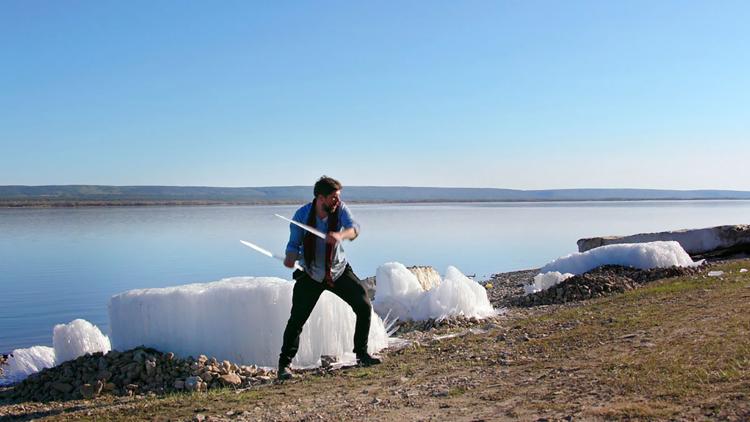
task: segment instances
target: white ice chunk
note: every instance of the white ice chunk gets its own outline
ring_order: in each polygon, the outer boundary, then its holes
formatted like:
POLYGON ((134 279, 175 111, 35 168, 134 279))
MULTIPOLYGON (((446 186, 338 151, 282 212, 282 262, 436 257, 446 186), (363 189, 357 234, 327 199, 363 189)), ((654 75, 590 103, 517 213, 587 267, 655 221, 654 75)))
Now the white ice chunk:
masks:
POLYGON ((661 268, 675 266, 687 267, 700 265, 700 262, 695 263, 677 241, 657 241, 657 242, 626 244, 616 244, 604 246, 581 253, 575 253, 556 259, 541 268, 540 273, 545 273, 551 271, 557 271, 563 273, 581 274, 603 265, 611 264, 616 265, 630 266, 642 269, 661 268))
POLYGON ((67 324, 59 324, 54 327, 53 334, 53 345, 55 353, 55 363, 59 364, 66 361, 74 359, 87 353, 103 352, 105 353, 111 350, 110 340, 96 326, 85 320, 81 319, 77 319, 67 324))
POLYGON ((419 306, 418 303, 424 291, 416 276, 402 264, 397 262, 391 262, 381 265, 376 272, 376 294, 373 302, 373 306, 378 314, 383 316, 389 313, 401 320, 409 319, 415 312, 415 308, 419 306))
MULTIPOLYGON (((171 351, 181 356, 197 356, 202 354, 239 363, 275 367, 278 361, 284 328, 290 316, 293 282, 273 277, 233 277, 214 282, 155 289, 132 290, 112 297, 109 304, 110 322, 113 347, 120 351, 143 345, 165 352, 171 351)), ((298 352, 293 364, 302 367, 317 366, 321 355, 333 355, 344 361, 353 359, 353 337, 356 317, 350 307, 341 299, 326 290, 321 296, 314 310, 303 329, 298 352)), ((373 313, 367 351, 374 353, 387 346, 388 337, 382 320, 373 313)))
POLYGON ((53 347, 41 346, 32 346, 34 347, 12 350, 11 356, 3 367, 3 374, 0 378, 0 385, 6 385, 15 383, 21 381, 32 374, 40 371, 45 368, 49 368, 55 365, 55 353, 53 347))
POLYGON ((468 278, 455 267, 449 266, 441 283, 436 287, 424 293, 415 312, 415 319, 441 319, 453 316, 460 316, 480 318, 485 318, 497 314, 488 300, 486 289, 476 282, 468 278))
POLYGON ((418 282, 416 276, 402 264, 395 262, 390 262, 379 267, 376 274, 377 288, 373 305, 376 311, 381 315, 385 315, 389 312, 401 320, 442 319, 448 317, 462 315, 468 317, 485 318, 496 314, 487 297, 486 289, 474 281, 466 277, 455 267, 449 266, 442 281, 430 290, 425 291, 418 282))
POLYGON ((711 271, 706 274, 710 277, 719 277, 725 274, 724 273, 723 271, 711 271))
POLYGON ((29 348, 13 350, 12 355, 3 367, 3 376, 0 380, 0 385, 18 382, 23 380, 29 375, 37 372, 45 368, 49 368, 68 360, 74 359, 87 353, 92 353, 101 351, 106 353, 111 349, 109 339, 95 326, 89 322, 82 319, 77 319, 68 324, 57 324, 53 330, 53 347, 41 346, 34 346, 29 348))
POLYGON ((656 242, 606 245, 580 253, 574 253, 559 258, 543 266, 532 284, 524 286, 525 292, 528 294, 547 289, 574 275, 581 274, 603 265, 615 265, 630 266, 642 269, 661 268, 674 266, 689 267, 700 265, 703 261, 694 262, 677 241, 657 241, 656 242))
POLYGON ((558 284, 566 279, 574 276, 574 274, 568 273, 561 273, 557 271, 549 271, 549 272, 537 274, 534 278, 533 282, 524 286, 524 290, 526 294, 530 294, 545 290, 553 286, 558 284))

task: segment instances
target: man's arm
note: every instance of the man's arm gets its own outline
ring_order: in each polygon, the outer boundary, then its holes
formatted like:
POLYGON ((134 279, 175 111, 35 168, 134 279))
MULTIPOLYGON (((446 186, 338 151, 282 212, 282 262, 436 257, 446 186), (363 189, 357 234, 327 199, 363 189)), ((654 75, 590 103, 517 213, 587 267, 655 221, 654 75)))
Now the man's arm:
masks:
MULTIPOLYGON (((289 268, 294 268, 294 263, 299 257, 299 253, 302 245, 304 233, 303 229, 295 225, 290 223, 290 237, 286 249, 286 253, 284 261, 284 265, 289 268)), ((304 220, 306 217, 304 210, 305 206, 296 212, 293 218, 294 220, 299 222, 304 220)))
POLYGON ((353 240, 359 235, 360 227, 358 223, 354 220, 348 207, 344 204, 342 204, 340 214, 340 219, 343 230, 336 232, 329 232, 326 241, 333 244, 346 240, 353 240))

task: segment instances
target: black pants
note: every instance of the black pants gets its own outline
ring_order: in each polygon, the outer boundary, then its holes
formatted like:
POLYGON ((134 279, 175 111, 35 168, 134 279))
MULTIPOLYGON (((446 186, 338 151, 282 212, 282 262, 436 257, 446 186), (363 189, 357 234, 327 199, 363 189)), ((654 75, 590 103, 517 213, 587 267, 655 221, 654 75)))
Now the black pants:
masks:
POLYGON ((356 321, 354 337, 354 353, 359 354, 366 353, 371 319, 372 305, 359 279, 348 264, 343 274, 336 280, 333 288, 329 288, 325 282, 321 283, 314 280, 307 274, 299 270, 294 272, 293 276, 296 281, 293 291, 291 314, 283 336, 283 343, 279 359, 280 368, 287 365, 294 359, 299 347, 299 339, 303 326, 309 317, 323 291, 329 290, 338 296, 351 306, 356 316, 356 321))

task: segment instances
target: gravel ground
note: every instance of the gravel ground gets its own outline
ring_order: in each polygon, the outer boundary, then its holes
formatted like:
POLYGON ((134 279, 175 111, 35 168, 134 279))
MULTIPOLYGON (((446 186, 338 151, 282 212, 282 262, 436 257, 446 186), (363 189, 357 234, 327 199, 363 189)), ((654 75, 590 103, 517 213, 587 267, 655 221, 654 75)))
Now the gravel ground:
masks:
POLYGON ((529 269, 502 273, 494 274, 485 282, 481 282, 487 287, 488 298, 495 308, 506 308, 512 306, 514 300, 524 295, 523 285, 527 284, 533 281, 534 276, 539 273, 539 269, 529 269), (493 287, 488 287, 490 283, 493 287))

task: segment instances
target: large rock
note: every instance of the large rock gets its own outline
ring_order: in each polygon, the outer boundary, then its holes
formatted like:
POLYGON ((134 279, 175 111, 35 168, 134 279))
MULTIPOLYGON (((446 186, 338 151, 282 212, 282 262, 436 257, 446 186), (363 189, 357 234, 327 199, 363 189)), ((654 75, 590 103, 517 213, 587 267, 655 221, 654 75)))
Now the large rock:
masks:
POLYGON ((220 380, 224 385, 239 386, 242 384, 242 380, 239 375, 238 375, 234 373, 228 373, 230 374, 222 375, 220 376, 220 380))
MULTIPOLYGON (((422 288, 426 291, 436 287, 441 283, 441 278, 439 273, 431 266, 414 266, 406 268, 415 275, 422 288)), ((370 300, 373 301, 376 293, 376 277, 372 276, 362 280, 362 284, 370 300)))
POLYGON ((372 302, 375 298, 376 286, 376 276, 372 276, 361 280, 362 281, 362 285, 365 290, 368 297, 372 302))
POLYGON ((414 266, 406 268, 414 274, 422 287, 424 291, 430 290, 440 285, 441 281, 441 278, 439 274, 433 267, 429 266, 414 266))
POLYGON ((700 229, 691 229, 653 233, 644 233, 627 236, 609 236, 579 239, 577 242, 579 253, 602 246, 613 244, 650 242, 655 241, 677 241, 687 253, 694 257, 713 256, 718 256, 740 252, 750 252, 750 225, 727 225, 700 229))
POLYGON ((202 383, 202 379, 199 377, 195 376, 191 376, 186 379, 184 383, 184 388, 185 388, 189 391, 195 391, 199 390, 202 383))

